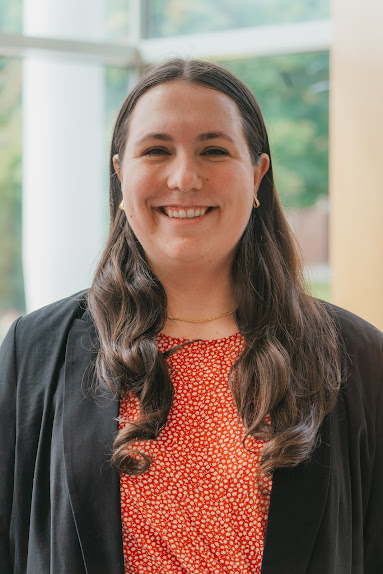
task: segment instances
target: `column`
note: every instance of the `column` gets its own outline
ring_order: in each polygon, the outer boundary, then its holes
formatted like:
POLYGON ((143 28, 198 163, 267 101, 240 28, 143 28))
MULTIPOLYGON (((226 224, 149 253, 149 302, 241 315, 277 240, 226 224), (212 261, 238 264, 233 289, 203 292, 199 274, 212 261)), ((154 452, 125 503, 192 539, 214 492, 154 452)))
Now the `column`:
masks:
MULTIPOLYGON (((30 311, 90 286, 93 271, 104 242, 107 223, 107 194, 105 173, 104 94, 104 73, 102 64, 77 57, 32 53, 25 58, 23 88, 23 260, 27 311, 30 311)), ((99 41, 103 39, 103 0, 24 0, 24 33, 30 35, 99 41)))
POLYGON ((333 0, 333 15, 335 40, 331 55, 330 134, 330 255, 332 267, 332 296, 333 302, 354 312, 383 329, 383 104, 383 2, 379 0, 333 0))

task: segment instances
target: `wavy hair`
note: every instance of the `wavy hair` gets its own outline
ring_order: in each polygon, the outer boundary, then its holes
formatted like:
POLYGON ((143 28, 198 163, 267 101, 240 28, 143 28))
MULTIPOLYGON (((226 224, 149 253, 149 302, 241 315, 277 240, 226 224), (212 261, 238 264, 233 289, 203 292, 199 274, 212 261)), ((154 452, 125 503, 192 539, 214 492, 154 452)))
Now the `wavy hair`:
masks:
MULTIPOLYGON (((266 441, 262 452, 261 470, 269 472, 279 467, 291 467, 308 458, 317 445, 320 425, 335 403, 341 381, 340 342, 335 322, 327 306, 306 294, 299 252, 281 208, 274 183, 272 162, 260 185, 258 193, 262 208, 253 211, 238 246, 231 270, 233 287, 239 304, 235 318, 246 345, 232 369, 229 381, 239 414, 245 426, 247 435, 266 441), (264 422, 267 414, 271 414, 271 425, 264 422)), ((117 118, 113 134, 110 158, 110 208, 111 222, 108 240, 88 295, 88 305, 99 337, 99 350, 95 366, 97 380, 122 396, 136 395, 140 403, 140 418, 127 424, 117 435, 113 448, 112 461, 120 472, 136 475, 147 471, 151 462, 149 457, 133 449, 132 444, 137 441, 156 439, 162 426, 166 423, 173 396, 173 388, 164 356, 157 349, 155 338, 165 325, 167 311, 167 300, 164 288, 147 263, 144 252, 119 206, 122 198, 120 183, 113 166, 113 156, 117 153, 122 160, 129 131, 129 121, 138 99, 151 88, 165 82, 179 80, 220 91, 236 102, 242 118, 243 127, 253 163, 263 151, 271 157, 267 133, 260 109, 251 92, 239 79, 223 68, 209 62, 176 58, 161 64, 148 72, 139 82, 125 100, 117 118)))

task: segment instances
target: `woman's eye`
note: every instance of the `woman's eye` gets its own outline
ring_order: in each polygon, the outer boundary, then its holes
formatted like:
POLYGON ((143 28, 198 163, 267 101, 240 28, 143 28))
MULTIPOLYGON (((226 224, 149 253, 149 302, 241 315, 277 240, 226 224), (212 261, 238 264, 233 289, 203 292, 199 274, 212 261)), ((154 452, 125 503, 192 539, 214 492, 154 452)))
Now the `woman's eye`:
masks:
POLYGON ((224 156, 228 155, 228 152, 225 150, 221 148, 209 148, 203 152, 203 155, 214 156, 224 156))
POLYGON ((154 147, 147 150, 142 154, 146 156, 153 155, 168 155, 169 153, 166 149, 159 147, 154 147))

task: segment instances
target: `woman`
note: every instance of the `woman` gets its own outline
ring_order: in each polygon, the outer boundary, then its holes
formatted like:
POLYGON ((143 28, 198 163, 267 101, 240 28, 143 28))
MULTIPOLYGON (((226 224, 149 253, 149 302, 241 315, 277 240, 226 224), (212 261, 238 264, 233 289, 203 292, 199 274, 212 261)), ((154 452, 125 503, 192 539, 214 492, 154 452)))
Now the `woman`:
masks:
POLYGON ((175 59, 150 71, 126 99, 118 116, 112 142, 110 191, 111 221, 110 236, 90 290, 17 320, 3 344, 1 386, 1 561, 3 573, 151 573, 374 574, 383 569, 382 334, 362 319, 305 295, 297 253, 275 191, 267 134, 260 110, 248 89, 230 73, 211 63, 175 59))

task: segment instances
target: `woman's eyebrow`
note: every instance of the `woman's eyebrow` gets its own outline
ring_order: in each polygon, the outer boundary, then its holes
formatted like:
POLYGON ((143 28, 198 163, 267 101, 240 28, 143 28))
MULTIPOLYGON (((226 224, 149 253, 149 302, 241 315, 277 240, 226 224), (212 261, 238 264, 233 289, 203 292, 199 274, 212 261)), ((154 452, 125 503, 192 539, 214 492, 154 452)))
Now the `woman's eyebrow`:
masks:
MULTIPOLYGON (((202 142, 214 139, 224 139, 231 142, 231 143, 235 143, 233 139, 227 134, 223 132, 219 132, 215 131, 216 132, 211 132, 201 133, 198 137, 197 135, 196 141, 202 142)), ((153 133, 155 132, 146 134, 137 141, 137 145, 138 144, 151 140, 170 141, 174 141, 171 135, 161 132, 157 133, 153 133)))
POLYGON ((204 133, 200 134, 197 138, 197 141, 205 141, 213 139, 225 139, 233 143, 235 143, 233 139, 227 134, 223 132, 206 132, 208 133, 204 133))
POLYGON ((155 139, 163 141, 172 141, 173 138, 168 134, 164 133, 148 133, 138 140, 137 143, 141 143, 146 141, 155 139))

